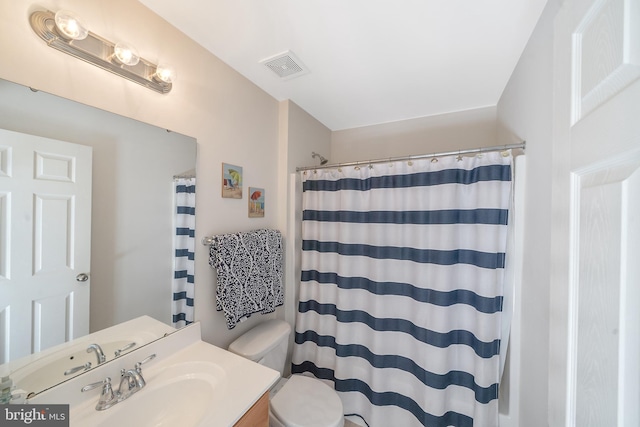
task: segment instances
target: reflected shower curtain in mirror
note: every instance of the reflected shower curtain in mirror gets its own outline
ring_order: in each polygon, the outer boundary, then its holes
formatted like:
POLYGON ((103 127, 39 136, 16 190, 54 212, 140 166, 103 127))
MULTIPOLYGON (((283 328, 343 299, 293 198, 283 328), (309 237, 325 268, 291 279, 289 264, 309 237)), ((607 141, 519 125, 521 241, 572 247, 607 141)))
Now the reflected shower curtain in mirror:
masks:
POLYGON ((486 153, 473 157, 451 156, 435 160, 425 159, 303 172, 302 272, 292 365, 292 373, 311 374, 332 384, 339 393, 346 413, 361 416, 371 427, 408 426, 498 426, 499 359, 507 226, 512 186, 512 154, 507 151, 486 153))
POLYGON ((175 192, 175 204, 174 267, 172 311, 172 322, 174 327, 178 328, 194 322, 194 278, 195 270, 194 261, 195 239, 195 198, 196 182, 195 178, 176 178, 174 182, 175 192))

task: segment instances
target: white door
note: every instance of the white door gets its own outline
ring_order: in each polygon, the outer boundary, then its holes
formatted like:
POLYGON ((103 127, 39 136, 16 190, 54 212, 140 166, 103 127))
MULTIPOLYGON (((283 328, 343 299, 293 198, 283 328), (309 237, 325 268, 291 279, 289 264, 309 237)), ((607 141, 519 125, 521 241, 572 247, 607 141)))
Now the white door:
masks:
POLYGON ((91 207, 92 147, 84 146, 0 129, 0 364, 70 340, 89 333, 89 289, 91 207))
MULTIPOLYGON (((568 266, 567 367, 565 425, 582 427, 621 426, 640 426, 640 0, 566 0, 556 20, 556 82, 558 89, 557 106, 561 112, 556 129, 558 148, 555 153, 568 178, 568 266)), ((551 380, 550 391, 555 387, 551 380)))

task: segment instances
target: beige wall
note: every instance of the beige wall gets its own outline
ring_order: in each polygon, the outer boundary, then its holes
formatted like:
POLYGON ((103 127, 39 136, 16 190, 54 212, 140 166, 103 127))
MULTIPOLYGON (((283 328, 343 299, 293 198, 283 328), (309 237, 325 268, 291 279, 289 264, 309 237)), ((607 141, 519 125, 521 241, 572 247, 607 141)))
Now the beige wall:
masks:
POLYGON ((564 423, 550 423, 548 403, 550 376, 561 375, 549 365, 550 355, 549 331, 550 325, 550 287, 552 271, 551 260, 552 223, 554 219, 552 207, 553 180, 554 108, 554 20, 562 0, 550 0, 498 104, 498 132, 501 143, 511 143, 517 135, 527 139, 527 171, 525 201, 524 260, 522 294, 522 347, 520 364, 524 367, 520 380, 520 427, 536 427, 550 425, 564 425, 564 423))
POLYGON ((382 124, 333 132, 331 142, 332 163, 387 158, 475 148, 492 146, 496 146, 496 107, 488 107, 477 109, 382 124))
MULTIPOLYGON (((301 186, 300 182, 297 178, 296 167, 303 166, 318 165, 318 160, 311 157, 313 151, 319 152, 326 157, 330 157, 331 130, 319 122, 296 104, 288 100, 280 102, 280 139, 282 152, 281 159, 285 159, 283 167, 279 167, 282 208, 282 219, 286 225, 283 227, 286 237, 285 251, 286 255, 285 284, 285 306, 283 311, 284 319, 294 326, 298 295, 298 287, 300 275, 301 229, 301 201, 300 192, 294 191, 301 186)), ((285 374, 289 373, 294 334, 291 334, 289 351, 285 374)))
MULTIPOLYGON (((66 0, 62 1, 44 0, 34 5, 24 1, 0 0, 0 78, 12 81, 194 137, 198 140, 197 242, 206 235, 265 227, 282 228, 277 211, 285 208, 280 202, 277 167, 279 163, 278 136, 279 103, 135 0, 66 0), (84 19, 93 31, 110 40, 127 40, 137 47, 141 56, 152 61, 164 60, 176 65, 178 72, 178 80, 169 94, 161 95, 49 47, 33 33, 28 22, 30 11, 36 8, 73 10, 84 19), (265 218, 248 219, 246 200, 221 199, 221 162, 243 166, 245 186, 264 187, 267 196, 265 218)), ((196 317, 202 321, 203 339, 224 347, 240 333, 260 319, 256 316, 231 331, 227 331, 222 315, 214 310, 214 272, 208 264, 207 248, 198 243, 196 254, 196 317)))

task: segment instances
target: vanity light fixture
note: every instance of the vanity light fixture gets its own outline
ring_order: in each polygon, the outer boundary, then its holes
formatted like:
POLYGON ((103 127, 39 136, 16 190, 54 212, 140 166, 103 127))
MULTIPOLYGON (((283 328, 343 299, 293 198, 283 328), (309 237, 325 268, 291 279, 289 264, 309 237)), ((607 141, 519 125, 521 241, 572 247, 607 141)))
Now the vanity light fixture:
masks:
POLYGON ((139 57, 137 50, 131 45, 124 43, 114 43, 99 36, 89 31, 79 18, 69 11, 60 11, 56 13, 49 11, 35 11, 30 16, 30 24, 35 33, 51 47, 104 69, 162 94, 170 92, 176 76, 175 69, 168 65, 157 65, 139 57))
POLYGON ((132 46, 125 43, 117 43, 114 47, 114 60, 122 65, 133 66, 137 65, 140 60, 137 50, 132 46))
POLYGON ((59 10, 54 17, 56 27, 59 31, 61 36, 69 40, 84 40, 88 35, 88 30, 81 20, 71 12, 63 10, 59 10))
POLYGON ((158 64, 156 71, 153 76, 153 78, 162 82, 168 83, 172 83, 176 79, 177 75, 176 69, 168 64, 158 64))

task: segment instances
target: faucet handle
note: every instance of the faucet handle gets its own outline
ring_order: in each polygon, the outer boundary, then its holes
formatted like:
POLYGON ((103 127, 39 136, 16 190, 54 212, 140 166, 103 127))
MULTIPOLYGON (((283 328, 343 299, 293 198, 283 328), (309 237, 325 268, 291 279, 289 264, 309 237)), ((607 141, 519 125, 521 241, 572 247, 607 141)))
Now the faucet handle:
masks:
POLYGON ((111 386, 111 379, 112 378, 108 377, 104 380, 86 385, 86 386, 82 387, 81 392, 85 392, 96 388, 104 385, 104 389, 112 387, 111 386))
POLYGON ((141 365, 146 363, 152 360, 156 357, 156 353, 152 354, 141 361, 136 363, 135 365, 135 369, 140 375, 141 371, 141 365))
POLYGON ((136 342, 131 342, 119 349, 115 350, 114 355, 115 353, 115 357, 119 357, 121 354, 123 352, 130 349, 136 345, 136 342))
POLYGON ((83 371, 89 370, 92 366, 91 362, 86 362, 84 365, 78 366, 68 369, 64 371, 64 375, 70 375, 75 373, 81 370, 85 370, 83 371))
POLYGON ((85 392, 102 386, 100 398, 96 406, 96 410, 104 410, 114 405, 117 401, 117 397, 114 392, 111 385, 111 378, 107 377, 105 380, 89 384, 85 386, 81 389, 81 392, 85 392))

